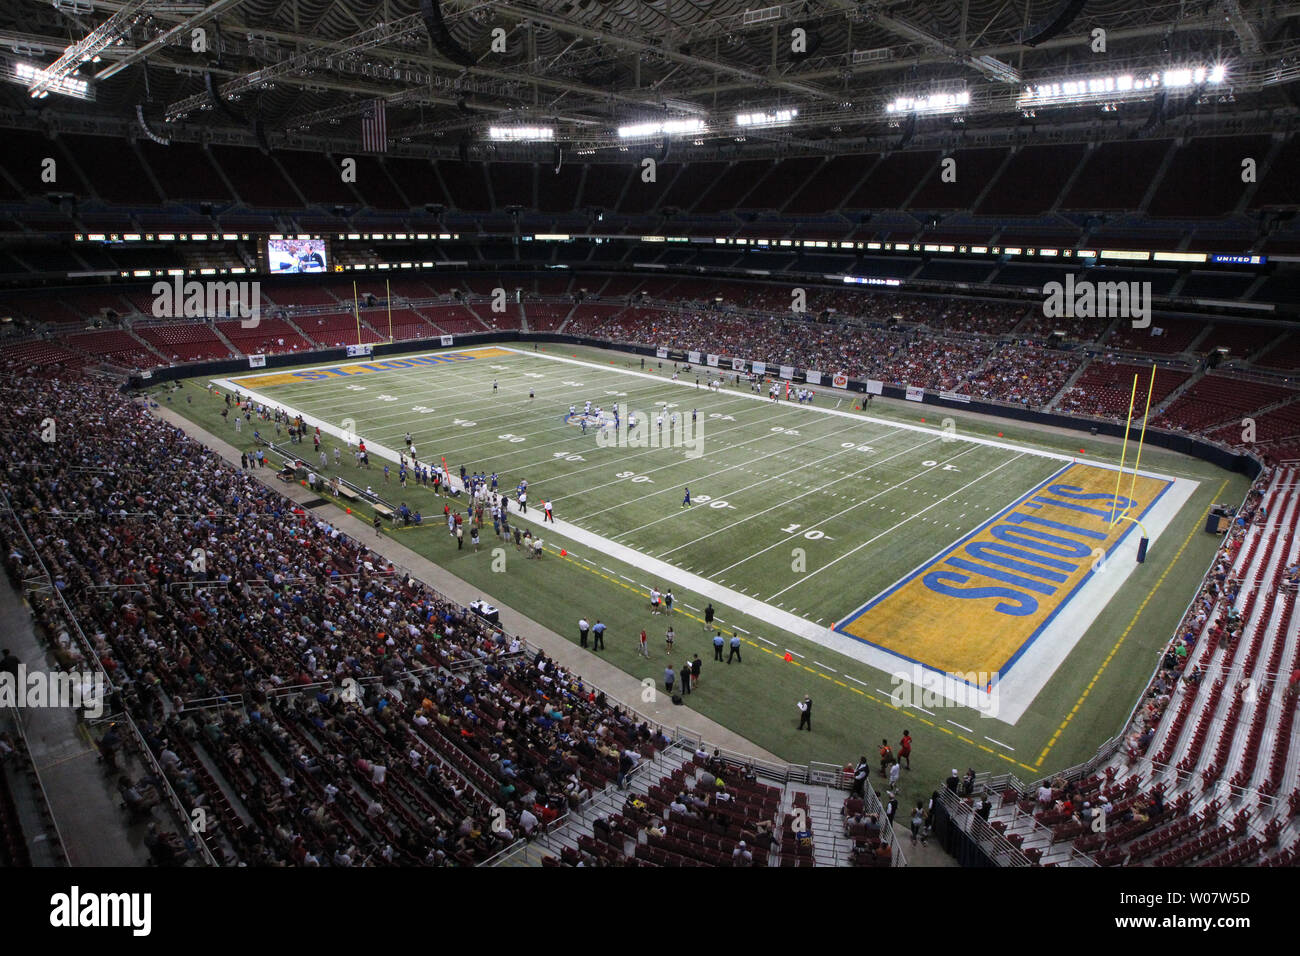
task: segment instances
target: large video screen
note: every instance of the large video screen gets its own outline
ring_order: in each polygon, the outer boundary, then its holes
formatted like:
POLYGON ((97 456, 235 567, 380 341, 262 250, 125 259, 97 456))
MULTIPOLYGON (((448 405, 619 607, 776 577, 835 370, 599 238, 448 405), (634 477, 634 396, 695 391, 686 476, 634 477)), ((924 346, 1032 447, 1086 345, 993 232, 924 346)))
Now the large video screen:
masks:
POLYGON ((269 273, 274 274, 325 272, 327 268, 327 252, 325 239, 269 239, 267 243, 266 260, 269 273))

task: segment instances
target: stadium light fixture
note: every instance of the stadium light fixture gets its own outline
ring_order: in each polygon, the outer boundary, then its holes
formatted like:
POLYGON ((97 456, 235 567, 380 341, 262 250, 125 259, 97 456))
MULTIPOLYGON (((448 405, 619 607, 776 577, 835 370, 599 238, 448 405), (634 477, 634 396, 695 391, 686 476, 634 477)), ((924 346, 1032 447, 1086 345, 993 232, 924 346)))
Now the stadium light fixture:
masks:
POLYGON ((1017 102, 1017 109, 1045 106, 1077 105, 1124 100, 1150 99, 1162 90, 1171 91, 1187 90, 1204 85, 1220 85, 1227 80, 1227 67, 1220 63, 1207 67, 1203 65, 1167 69, 1163 72, 1131 73, 1066 80, 1025 86, 1017 102))
POLYGON ((970 95, 967 90, 951 92, 937 92, 920 97, 899 96, 885 106, 888 114, 901 114, 914 113, 924 115, 954 113, 970 105, 970 95))
POLYGON ((765 111, 742 113, 736 115, 736 125, 742 127, 758 127, 784 125, 791 123, 798 115, 798 109, 780 109, 772 111, 765 111))
POLYGON ((553 141, 556 130, 552 127, 522 126, 499 127, 489 127, 489 138, 495 141, 536 142, 553 141))
POLYGON ((671 120, 624 125, 618 128, 618 136, 623 139, 636 139, 662 135, 679 135, 698 134, 705 131, 706 125, 702 118, 671 120))
POLYGON ((45 69, 29 63, 18 61, 13 64, 13 80, 28 87, 33 98, 44 99, 50 92, 85 100, 91 99, 89 82, 74 75, 53 76, 45 69))

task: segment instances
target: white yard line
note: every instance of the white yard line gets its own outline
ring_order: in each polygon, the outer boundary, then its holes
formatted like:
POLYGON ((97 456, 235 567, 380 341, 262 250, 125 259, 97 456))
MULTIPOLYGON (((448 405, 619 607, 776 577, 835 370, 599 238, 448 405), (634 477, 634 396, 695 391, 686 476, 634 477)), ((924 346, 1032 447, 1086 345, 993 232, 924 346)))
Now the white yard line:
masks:
MULTIPOLYGON (((948 433, 950 440, 977 444, 1064 462, 1076 462, 1108 470, 1119 471, 1118 465, 1043 450, 1007 442, 970 435, 948 433)), ((822 406, 805 404, 800 407, 812 412, 913 431, 939 437, 945 435, 942 429, 910 424, 822 406)), ((531 355, 552 361, 605 371, 603 367, 595 363, 543 353, 533 353, 503 345, 496 347, 522 355, 531 355)), ((739 398, 771 404, 770 398, 732 390, 731 395, 739 398)), ((632 370, 618 369, 619 374, 661 380, 659 376, 632 370)), ((922 409, 934 409, 936 413, 955 410, 944 407, 921 405, 922 409)), ((1149 472, 1141 472, 1145 476, 1172 480, 1172 476, 1149 472)), ((694 388, 689 382, 668 383, 685 388, 694 388)), ((718 368, 713 371, 728 375, 731 370, 718 368)))
MULTIPOLYGON (((532 444, 485 457, 481 453, 484 443, 482 437, 475 443, 461 447, 440 448, 439 453, 453 460, 468 457, 473 459, 477 468, 487 462, 513 458, 526 453, 582 441, 596 433, 585 435, 578 429, 562 424, 562 407, 557 413, 546 413, 546 418, 556 417, 549 425, 539 430, 513 433, 530 439, 558 434, 557 428, 565 428, 564 437, 558 440, 532 444)), ((391 416, 399 419, 396 425, 381 424, 388 416, 376 416, 368 412, 358 411, 354 414, 365 416, 365 424, 356 430, 376 437, 382 442, 387 438, 397 439, 407 431, 415 432, 419 427, 422 413, 413 413, 410 406, 399 410, 395 408, 391 416), (415 415, 416 428, 411 428, 412 415, 415 415)), ((452 412, 445 406, 436 407, 436 412, 441 416, 463 417, 476 423, 474 429, 467 429, 467 435, 480 435, 483 428, 498 427, 487 423, 501 419, 507 424, 519 421, 519 408, 513 405, 509 414, 486 418, 476 413, 481 408, 498 408, 501 402, 494 405, 480 405, 458 412, 452 412)), ((317 404, 330 411, 338 411, 337 393, 331 392, 332 400, 327 402, 302 402, 299 410, 309 414, 317 414, 317 404)), ((553 456, 513 467, 520 471, 553 463, 553 456)), ((408 393, 403 399, 422 405, 429 401, 424 392, 408 393)), ((753 423, 740 422, 720 429, 722 433, 752 427, 753 423)), ((731 409, 735 403, 727 402, 722 404, 710 406, 710 410, 731 409)), ((267 403, 258 393, 242 389, 245 394, 267 403)), ((593 465, 566 473, 577 474, 601 466, 593 465)), ((392 407, 394 403, 373 401, 375 407, 392 407)), ((432 440, 422 435, 416 442, 417 447, 432 440)), ((626 460, 634 459, 645 452, 625 456, 626 460)), ((294 384, 321 384, 317 381, 294 384)), ((392 371, 411 372, 410 368, 392 371)), ((351 402, 348 411, 353 411, 351 402)), ((653 452, 661 449, 646 449, 653 452)))
MULTIPOLYGON (((809 531, 817 529, 819 525, 838 520, 845 514, 882 496, 894 491, 916 478, 931 472, 933 468, 925 468, 860 501, 856 501, 853 505, 806 528, 801 527, 797 532, 741 559, 715 573, 721 574, 749 561, 775 548, 780 547, 797 538, 801 538, 809 531)), ((829 483, 834 484, 857 476, 864 472, 933 442, 932 440, 911 447, 885 458, 876 461, 858 471, 844 476, 829 483)), ((740 520, 718 531, 727 531, 753 518, 787 505, 817 491, 813 490, 784 501, 755 515, 740 520)), ((974 450, 974 448, 968 448, 934 466, 944 465, 974 450)))
MULTIPOLYGON (((800 585, 830 567, 873 543, 882 537, 891 533, 928 511, 936 507, 954 495, 963 491, 1019 459, 1021 454, 1005 461, 986 473, 977 477, 965 485, 913 514, 836 558, 824 564, 815 571, 805 574, 801 579, 766 598, 768 601, 800 585)), ((849 510, 858 507, 854 505, 849 510)))
MULTIPOLYGON (((309 424, 320 427, 322 432, 345 438, 343 430, 305 410, 299 409, 284 402, 273 402, 268 396, 246 389, 239 389, 243 395, 265 404, 302 413, 305 421, 309 424)), ((565 471, 564 478, 568 479, 588 471, 609 469, 609 462, 598 462, 582 467, 565 471)), ((514 454, 521 454, 529 449, 521 449, 517 452, 484 457, 480 456, 473 456, 474 467, 478 468, 487 462, 510 457, 514 454)), ((552 457, 521 465, 515 466, 510 470, 520 472, 552 463, 556 460, 552 457)), ((647 449, 636 453, 624 455, 621 461, 627 464, 646 454, 660 453, 663 449, 647 449)), ((534 450, 581 439, 581 433, 557 442, 539 446, 533 445, 534 450)), ((458 449, 439 450, 438 454, 441 459, 451 456, 451 461, 456 461, 458 449)), ((752 427, 752 422, 725 426, 723 431, 727 432, 752 427)), ((372 440, 367 440, 368 447, 379 449, 388 447, 372 440)), ((230 384, 224 380, 213 380, 213 383, 230 389, 230 384)), ((556 496, 552 501, 558 501, 573 495, 556 496)), ((598 488, 624 480, 619 479, 615 481, 593 487, 598 488)), ((662 467, 673 467, 683 462, 676 462, 662 467)), ((725 450, 730 450, 740 445, 728 445, 725 450)), ((364 439, 361 428, 355 434, 364 439)), ((415 444, 427 444, 429 439, 425 439, 415 444)), ((399 437, 403 432, 395 432, 393 437, 399 437)), ((396 463, 397 456, 388 456, 396 463)), ((431 462, 427 455, 424 462, 431 462)), ((593 489, 586 489, 584 494, 593 489)))
MULTIPOLYGON (((766 454, 727 467, 715 472, 690 480, 695 483, 702 483, 717 476, 737 469, 752 467, 756 462, 765 460, 769 458, 785 456, 796 449, 831 436, 818 436, 818 437, 766 454)), ((723 495, 715 495, 714 498, 724 497, 729 500, 739 495, 756 489, 769 482, 787 480, 781 476, 771 476, 758 481, 752 482, 741 488, 728 492, 723 495)), ((640 532, 661 522, 673 519, 689 513, 680 509, 636 528, 624 532, 620 532, 619 537, 640 532)), ((800 470, 822 464, 827 461, 844 454, 852 449, 837 449, 833 452, 823 457, 808 461, 796 467, 785 474, 791 474, 800 470)), ((787 499, 781 503, 742 520, 738 524, 785 505, 799 498, 822 491, 822 488, 815 488, 794 499, 787 499)), ((853 477, 873 466, 869 466, 858 471, 834 480, 828 484, 833 484, 838 481, 842 481, 849 477, 853 477)), ((675 489, 666 489, 643 496, 641 500, 662 493, 675 489)), ((871 438, 872 441, 881 441, 897 432, 871 438)), ((886 458, 872 464, 878 464, 891 459, 886 458)), ((916 445, 906 450, 910 450, 922 446, 916 445)), ((672 551, 662 553, 661 557, 672 552, 672 551)), ((601 511, 614 510, 611 508, 606 508, 601 511)), ((598 514, 603 512, 594 512, 593 515, 598 514)), ((734 524, 726 527, 734 527, 734 524)), ((622 507, 618 505, 613 508, 622 507)), ((672 549, 676 551, 681 549, 672 549)))
MULTIPOLYGON (((910 702, 907 706, 909 710, 916 710, 931 716, 936 716, 933 712, 910 702)), ((893 699, 893 692, 883 690, 877 687, 876 692, 881 694, 892 703, 893 699)))
MULTIPOLYGON (((833 436, 829 435, 820 435, 762 456, 758 459, 742 462, 703 476, 690 478, 689 481, 698 483, 736 469, 746 467, 754 460, 761 460, 786 454, 793 449, 817 442, 833 436)), ((593 492, 625 481, 627 479, 617 479, 557 497, 555 500, 587 495, 593 492)), ((699 459, 687 459, 683 461, 674 461, 662 466, 639 473, 639 476, 649 476, 671 468, 676 468, 687 462, 699 459)), ((601 514, 621 508, 621 503, 579 516, 575 520, 587 520, 601 514)), ((639 500, 670 492, 675 493, 677 486, 675 482, 670 486, 641 496, 639 500)), ((743 443, 736 443, 714 450, 729 451, 745 447, 743 443)), ((630 534, 649 526, 645 525, 641 528, 629 529, 619 535, 630 534)), ((734 427, 752 427, 754 423, 745 423, 734 427)), ((683 513, 679 511, 670 513, 669 517, 683 513)), ((628 461, 634 456, 624 456, 623 461, 628 461)), ((839 449, 835 454, 841 453, 845 450, 839 449)), ((660 448, 653 451, 664 451, 660 448)), ((607 462, 604 467, 610 467, 607 462)), ((834 454, 826 457, 834 457, 834 454)))

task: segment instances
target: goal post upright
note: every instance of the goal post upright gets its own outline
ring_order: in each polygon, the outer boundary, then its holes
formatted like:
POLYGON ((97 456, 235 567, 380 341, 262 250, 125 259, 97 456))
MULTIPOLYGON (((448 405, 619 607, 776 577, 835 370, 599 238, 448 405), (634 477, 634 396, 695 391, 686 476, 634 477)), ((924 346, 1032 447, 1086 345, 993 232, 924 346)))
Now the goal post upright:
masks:
POLYGON ((1153 362, 1146 405, 1134 464, 1134 470, 1131 483, 1129 499, 1132 499, 1135 491, 1141 457, 1143 451, 1145 435, 1149 418, 1149 414, 1154 390, 1156 367, 1153 362))
POLYGON ((1131 391, 1130 404, 1123 438, 1121 460, 1117 477, 1116 488, 1112 502, 1111 517, 1108 523, 1111 527, 1117 522, 1118 518, 1116 514, 1119 496, 1126 460, 1127 444, 1131 427, 1136 397, 1136 391, 1138 378, 1135 373, 1131 391))

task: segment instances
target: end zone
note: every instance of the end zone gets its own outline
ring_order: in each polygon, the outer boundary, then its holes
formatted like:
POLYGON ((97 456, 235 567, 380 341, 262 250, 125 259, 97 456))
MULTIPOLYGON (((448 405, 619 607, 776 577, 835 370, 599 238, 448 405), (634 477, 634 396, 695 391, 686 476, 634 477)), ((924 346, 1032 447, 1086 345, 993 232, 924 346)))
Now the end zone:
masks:
POLYGON ((1142 474, 1135 481, 1127 475, 1117 500, 1114 490, 1116 471, 1084 464, 1066 466, 978 528, 931 558, 849 615, 835 630, 889 656, 912 684, 922 674, 927 689, 937 687, 944 698, 1014 724, 1080 640, 1135 567, 1138 542, 1132 522, 1109 523, 1112 515, 1127 509, 1140 520, 1153 541, 1159 537, 1199 484, 1191 480, 1142 474), (995 694, 953 676, 971 673, 990 674, 995 694))

